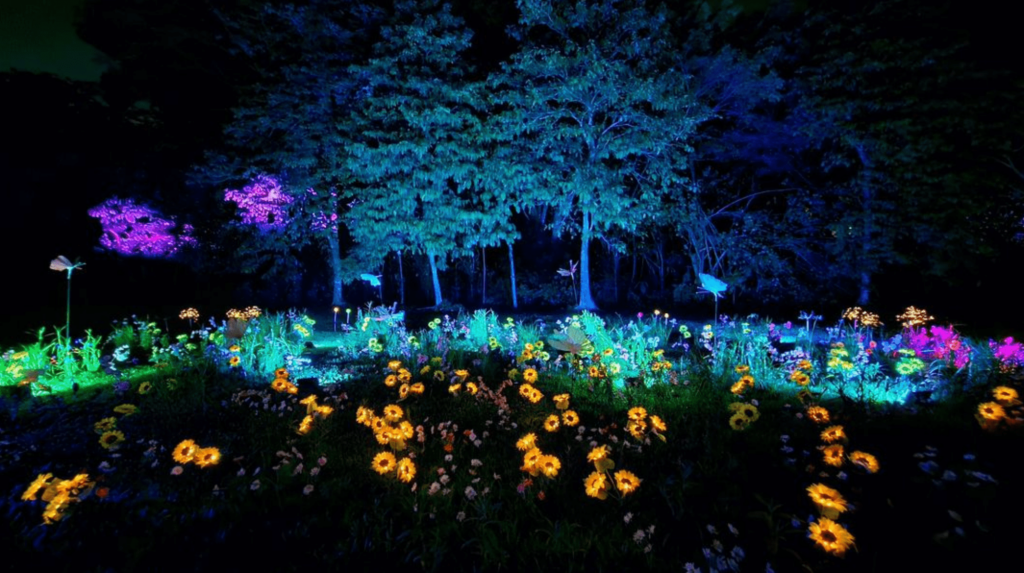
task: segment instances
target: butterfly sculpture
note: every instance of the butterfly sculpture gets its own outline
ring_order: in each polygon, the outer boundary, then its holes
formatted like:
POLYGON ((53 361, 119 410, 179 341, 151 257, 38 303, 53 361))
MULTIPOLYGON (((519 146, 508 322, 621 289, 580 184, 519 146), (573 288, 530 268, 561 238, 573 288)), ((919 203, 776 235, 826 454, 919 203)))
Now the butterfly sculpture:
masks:
POLYGON ((703 273, 699 273, 699 277, 701 282, 702 291, 711 293, 715 298, 715 316, 717 321, 718 311, 718 300, 728 287, 727 283, 711 275, 703 273))
POLYGON ((380 275, 374 275, 366 273, 360 275, 361 279, 369 282, 372 286, 376 287, 380 287, 381 285, 380 279, 380 275))
POLYGON ((547 342, 551 346, 561 351, 573 354, 580 354, 590 342, 582 330, 571 325, 567 330, 565 334, 556 334, 549 338, 547 342))

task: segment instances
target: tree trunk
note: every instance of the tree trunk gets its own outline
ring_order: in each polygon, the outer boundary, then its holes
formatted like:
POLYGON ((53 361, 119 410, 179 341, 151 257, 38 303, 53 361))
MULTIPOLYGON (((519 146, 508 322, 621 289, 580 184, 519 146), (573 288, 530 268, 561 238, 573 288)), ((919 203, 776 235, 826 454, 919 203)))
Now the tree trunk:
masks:
POLYGON ((612 249, 613 263, 613 292, 616 303, 620 303, 619 285, 618 280, 621 256, 621 255, 617 249, 612 249))
POLYGON ((486 253, 486 247, 482 247, 482 286, 481 305, 485 307, 487 303, 487 281, 486 274, 487 276, 486 253))
POLYGON ((430 265, 435 303, 434 307, 438 307, 443 303, 436 262, 436 256, 432 253, 428 253, 428 260, 430 265))
POLYGON ((861 191, 862 197, 863 222, 861 231, 862 235, 860 243, 861 250, 859 295, 858 296, 858 305, 866 307, 869 303, 873 268, 872 254, 873 246, 873 211, 872 166, 871 160, 863 145, 856 145, 856 150, 864 168, 861 191))
POLYGON ((403 308, 405 307, 405 301, 404 274, 402 258, 402 251, 399 250, 397 253, 399 276, 400 284, 400 303, 403 308))
POLYGON ((517 302, 516 279, 513 252, 513 246, 511 242, 507 242, 508 251, 510 268, 511 293, 512 299, 512 304, 513 308, 518 308, 517 302))
POLYGON ((597 306, 594 302, 591 294, 590 283, 589 260, 589 245, 591 236, 592 222, 592 215, 584 210, 581 238, 580 271, 580 294, 579 303, 576 309, 583 310, 597 310, 597 306))
POLYGON ((330 261, 332 277, 332 306, 342 306, 346 305, 343 295, 342 266, 339 237, 336 230, 327 234, 330 252, 330 261))

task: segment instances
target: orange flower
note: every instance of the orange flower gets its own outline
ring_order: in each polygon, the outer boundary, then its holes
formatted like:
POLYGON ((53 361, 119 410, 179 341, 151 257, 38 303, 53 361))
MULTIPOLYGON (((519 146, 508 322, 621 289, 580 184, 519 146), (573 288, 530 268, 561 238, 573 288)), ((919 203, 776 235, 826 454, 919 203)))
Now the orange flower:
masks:
POLYGON ((823 441, 827 443, 834 443, 845 439, 846 437, 843 427, 840 425, 835 425, 827 428, 822 432, 820 436, 823 441))
POLYGON ((637 490, 642 480, 641 480, 634 474, 626 470, 620 470, 614 474, 616 486, 624 495, 629 494, 637 490))
POLYGON ((844 456, 844 449, 842 445, 834 445, 828 446, 822 449, 825 463, 835 467, 842 467, 844 456))
POLYGON ((824 408, 820 406, 814 406, 807 409, 807 417, 816 423, 821 424, 829 423, 830 419, 829 412, 824 408))

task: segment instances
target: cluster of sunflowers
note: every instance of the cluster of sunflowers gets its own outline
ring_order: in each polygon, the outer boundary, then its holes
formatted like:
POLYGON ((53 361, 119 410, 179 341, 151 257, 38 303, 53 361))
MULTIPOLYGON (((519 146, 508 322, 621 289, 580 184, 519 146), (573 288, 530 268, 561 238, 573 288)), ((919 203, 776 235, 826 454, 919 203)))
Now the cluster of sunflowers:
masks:
POLYGON ((975 416, 982 428, 987 431, 995 431, 1009 427, 1017 427, 1024 424, 1024 408, 1016 390, 1008 386, 998 386, 992 390, 995 401, 980 404, 975 416))
MULTIPOLYGON (((848 504, 840 492, 822 483, 816 483, 808 487, 806 491, 818 510, 819 518, 809 525, 808 537, 827 553, 840 557, 844 556, 848 549, 855 546, 854 537, 846 528, 834 520, 849 509, 848 504)), ((819 436, 823 444, 818 448, 822 451, 824 463, 835 468, 841 468, 846 460, 870 474, 876 473, 880 469, 876 457, 866 452, 856 451, 844 456, 848 438, 842 425, 830 425, 831 417, 827 409, 819 405, 812 405, 807 408, 807 417, 816 424, 825 426, 819 436)))
MULTIPOLYGON (((404 400, 410 395, 421 395, 425 390, 424 384, 420 382, 412 383, 412 374, 408 369, 404 368, 401 362, 397 360, 391 360, 388 364, 388 369, 390 372, 385 378, 384 383, 387 387, 392 388, 398 386, 399 399, 404 400)), ((430 372, 431 365, 426 365, 421 372, 423 376, 430 372)), ((432 359, 431 364, 435 363, 432 359)))
POLYGON ((537 444, 537 436, 533 433, 528 433, 518 440, 516 444, 517 449, 525 452, 523 465, 520 469, 535 477, 542 475, 549 478, 555 478, 561 468, 561 462, 556 456, 544 454, 537 444))
POLYGON ((275 372, 275 378, 271 384, 271 388, 277 392, 281 393, 296 394, 298 393, 298 387, 289 380, 290 374, 286 368, 278 368, 275 372))
POLYGON ((620 470, 612 474, 615 464, 609 457, 609 451, 606 445, 594 447, 588 454, 587 459, 594 464, 595 470, 583 481, 586 495, 602 500, 606 500, 612 485, 624 496, 636 491, 642 480, 628 470, 620 470))
POLYGON ((760 415, 758 408, 754 403, 738 402, 729 403, 729 414, 730 412, 729 424, 732 429, 736 431, 743 431, 751 424, 759 419, 760 415))
POLYGON ((299 402, 307 407, 307 412, 298 429, 298 433, 304 435, 308 433, 312 428, 313 421, 319 418, 325 418, 335 411, 332 406, 320 405, 317 404, 317 395, 311 394, 299 402))
POLYGON ((194 463, 198 466, 203 468, 215 465, 220 462, 221 454, 216 447, 199 447, 196 442, 190 439, 186 439, 178 444, 173 451, 172 456, 175 461, 180 464, 194 463))
POLYGON ((458 369, 453 372, 449 389, 449 393, 456 395, 464 391, 471 395, 477 395, 479 388, 475 381, 466 381, 469 375, 468 371, 464 369, 458 369))
POLYGON ((735 373, 741 375, 740 379, 735 382, 730 388, 730 392, 735 395, 740 395, 749 390, 754 388, 755 381, 754 377, 750 374, 750 368, 746 365, 738 365, 734 368, 735 373))
POLYGON ((226 314, 227 318, 246 321, 252 319, 260 317, 262 313, 261 309, 256 306, 250 306, 243 311, 236 309, 230 309, 226 314))
POLYGON ((372 429, 376 439, 380 445, 389 447, 391 451, 384 451, 377 454, 370 465, 378 474, 385 475, 394 472, 400 481, 407 483, 413 479, 416 473, 416 467, 410 456, 398 461, 393 452, 407 450, 406 440, 412 439, 416 431, 409 420, 402 420, 405 415, 401 407, 395 404, 391 404, 384 407, 382 415, 378 417, 373 410, 362 406, 357 409, 356 416, 356 422, 372 429))
POLYGON ((49 502, 43 513, 44 524, 51 524, 61 520, 71 503, 79 501, 81 497, 91 492, 95 484, 86 473, 80 474, 68 480, 55 479, 52 473, 38 474, 36 479, 31 483, 21 497, 22 501, 35 501, 42 491, 41 500, 49 502))
MULTIPOLYGON (((543 399, 544 395, 534 385, 538 379, 538 372, 533 368, 528 368, 522 372, 523 383, 519 388, 519 394, 524 398, 534 404, 538 403, 543 399)), ((510 376, 514 373, 510 372, 510 376)))
POLYGON ((638 406, 630 409, 627 413, 627 421, 626 430, 631 436, 639 441, 646 441, 648 429, 655 436, 664 442, 667 440, 663 434, 667 430, 667 426, 663 420, 657 415, 649 415, 645 408, 638 406))
POLYGON ((844 342, 836 342, 831 345, 829 353, 829 358, 827 364, 828 369, 837 372, 853 370, 854 364, 850 358, 849 351, 846 350, 844 342))
MULTIPOLYGON (((102 419, 94 424, 94 431, 100 435, 99 442, 104 449, 111 450, 116 450, 125 439, 125 434, 117 429, 117 419, 114 417, 108 417, 102 419)), ((122 404, 113 408, 114 412, 123 416, 129 416, 137 413, 137 407, 132 404, 122 404)))
POLYGON ((813 365, 810 360, 802 359, 795 364, 795 367, 789 376, 790 381, 791 381, 802 387, 805 387, 809 385, 811 380, 810 374, 813 369, 813 365))
POLYGON ((525 343, 523 350, 517 358, 517 363, 520 364, 527 361, 536 359, 545 362, 550 359, 550 355, 544 348, 544 341, 538 341, 534 343, 525 343))

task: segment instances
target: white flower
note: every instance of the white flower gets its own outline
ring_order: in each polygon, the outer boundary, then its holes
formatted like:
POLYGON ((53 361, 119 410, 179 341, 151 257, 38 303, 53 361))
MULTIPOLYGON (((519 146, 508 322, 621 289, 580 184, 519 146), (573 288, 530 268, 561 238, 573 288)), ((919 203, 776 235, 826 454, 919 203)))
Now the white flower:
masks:
POLYGON ((739 534, 738 529, 736 528, 730 523, 731 524, 727 524, 727 526, 730 531, 733 535, 738 536, 739 534))
POLYGON ((479 467, 483 465, 481 461, 478 459, 472 459, 470 463, 472 467, 479 467))
POLYGON ((715 552, 721 553, 724 549, 723 545, 722 544, 718 539, 714 539, 711 545, 715 552))
POLYGON ((645 537, 645 533, 642 529, 638 529, 633 535, 633 539, 638 545, 642 543, 645 537))
POLYGON ((625 514, 623 518, 624 519, 624 523, 629 524, 633 516, 634 515, 630 512, 626 514, 625 514))
POLYGON ((457 521, 462 522, 465 518, 466 517, 465 512, 461 511, 456 514, 456 519, 457 521))
POLYGON ((446 485, 449 483, 450 479, 448 475, 442 475, 440 479, 440 481, 442 485, 446 485))
POLYGON ((471 501, 474 500, 477 495, 477 493, 473 487, 471 486, 467 486, 465 490, 465 494, 467 498, 471 501))
POLYGON ((314 488, 313 484, 308 484, 304 487, 303 491, 303 495, 308 495, 313 492, 314 488))
POLYGON ((437 482, 433 482, 428 490, 428 495, 432 496, 436 494, 441 488, 441 485, 437 482))
POLYGON ((320 471, 320 467, 312 467, 310 471, 310 476, 317 476, 320 471))
POLYGON ((251 483, 250 488, 252 490, 258 490, 260 487, 260 481, 261 480, 257 479, 251 483))
POLYGON ((237 473, 236 475, 240 477, 245 475, 246 473, 245 469, 244 468, 240 468, 237 473))

